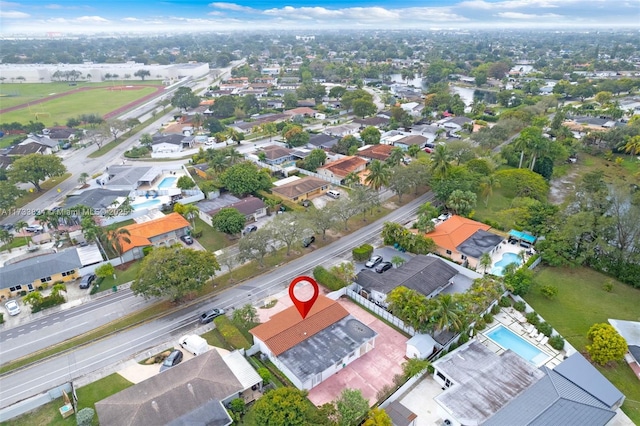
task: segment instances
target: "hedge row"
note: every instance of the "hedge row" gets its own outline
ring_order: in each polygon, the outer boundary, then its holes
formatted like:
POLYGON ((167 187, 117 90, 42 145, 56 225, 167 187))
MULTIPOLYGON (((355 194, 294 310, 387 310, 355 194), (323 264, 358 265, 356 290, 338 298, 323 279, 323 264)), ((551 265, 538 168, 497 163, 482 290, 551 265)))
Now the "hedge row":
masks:
POLYGON ((235 349, 248 349, 252 346, 251 344, 231 321, 228 317, 223 315, 214 319, 214 322, 218 330, 226 341, 235 349))
POLYGON ((339 290, 347 285, 343 280, 333 274, 322 266, 316 266, 313 271, 313 275, 316 281, 322 285, 333 291, 339 290))
POLYGON ((52 294, 41 299, 40 303, 33 304, 30 312, 35 313, 45 309, 65 303, 65 299, 62 295, 58 294, 52 294))
POLYGON ((372 254, 374 249, 370 244, 364 244, 360 246, 352 249, 352 256, 356 262, 362 262, 366 261, 370 258, 372 254))

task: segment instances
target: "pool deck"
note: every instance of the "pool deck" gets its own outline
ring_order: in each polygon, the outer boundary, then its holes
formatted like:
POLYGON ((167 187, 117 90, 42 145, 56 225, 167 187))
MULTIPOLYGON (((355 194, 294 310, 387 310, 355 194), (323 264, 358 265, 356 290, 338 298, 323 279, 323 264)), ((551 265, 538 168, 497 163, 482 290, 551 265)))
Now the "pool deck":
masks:
MULTIPOLYGON (((549 358, 541 364, 553 369, 564 360, 565 352, 556 350, 547 343, 543 344, 534 337, 527 331, 531 325, 527 323, 523 314, 512 308, 503 308, 498 314, 494 315, 494 321, 487 326, 487 331, 493 328, 499 324, 501 324, 520 337, 540 350, 549 355, 549 358)), ((475 337, 482 343, 498 355, 506 351, 490 339, 481 332, 475 337)))
MULTIPOLYGON (((491 271, 502 258, 504 253, 511 253, 517 255, 524 250, 525 252, 530 251, 534 254, 536 253, 533 248, 527 249, 522 247, 517 244, 504 243, 505 239, 490 257, 492 261, 491 266, 486 271, 491 271)), ((529 259, 530 255, 526 254, 525 255, 524 263, 529 259)))

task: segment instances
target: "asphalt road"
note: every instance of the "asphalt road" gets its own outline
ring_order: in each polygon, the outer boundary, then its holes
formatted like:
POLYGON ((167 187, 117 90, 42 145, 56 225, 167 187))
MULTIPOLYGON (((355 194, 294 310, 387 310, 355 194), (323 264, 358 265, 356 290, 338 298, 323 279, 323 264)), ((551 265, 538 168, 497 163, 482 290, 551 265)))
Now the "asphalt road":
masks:
POLYGON ((0 409, 74 379, 127 359, 138 353, 165 342, 174 340, 196 328, 198 313, 202 310, 213 307, 220 307, 231 310, 247 303, 252 303, 285 289, 296 275, 307 274, 318 264, 330 265, 339 261, 355 246, 377 239, 384 222, 390 221, 404 223, 414 216, 419 206, 425 202, 433 199, 433 193, 427 193, 383 218, 361 229, 357 232, 342 238, 330 245, 314 251, 287 264, 281 266, 261 276, 247 281, 207 301, 181 310, 165 317, 127 331, 121 332, 90 345, 79 348, 15 372, 0 377, 0 409))

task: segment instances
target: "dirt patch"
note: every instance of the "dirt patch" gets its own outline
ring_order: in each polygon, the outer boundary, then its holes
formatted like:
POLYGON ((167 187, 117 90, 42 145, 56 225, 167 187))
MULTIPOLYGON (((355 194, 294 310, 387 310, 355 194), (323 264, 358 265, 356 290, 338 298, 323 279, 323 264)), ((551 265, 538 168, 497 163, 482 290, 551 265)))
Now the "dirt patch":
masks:
POLYGON ((144 87, 148 87, 147 86, 137 85, 135 86, 116 86, 106 87, 106 90, 114 91, 131 90, 140 90, 144 87))
POLYGON ((579 175, 578 170, 574 168, 567 175, 551 180, 550 185, 549 202, 558 206, 563 203, 569 194, 575 193, 575 181, 579 175))

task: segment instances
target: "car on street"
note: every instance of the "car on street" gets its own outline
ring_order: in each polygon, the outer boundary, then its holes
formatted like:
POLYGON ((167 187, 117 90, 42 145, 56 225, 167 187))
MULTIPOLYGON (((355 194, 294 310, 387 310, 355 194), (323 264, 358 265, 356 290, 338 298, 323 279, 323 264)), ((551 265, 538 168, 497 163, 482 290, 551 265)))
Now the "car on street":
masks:
POLYGON ((374 255, 365 263, 365 267, 370 268, 372 268, 376 266, 382 262, 383 261, 383 257, 379 255, 374 255))
POLYGON ((162 364, 160 370, 160 372, 164 371, 178 364, 182 361, 183 357, 183 354, 181 350, 175 349, 165 359, 162 364))
POLYGON ((5 303, 5 307, 10 316, 14 316, 20 314, 21 310, 18 304, 15 300, 10 300, 5 303))
POLYGON ((375 269, 375 271, 378 273, 382 273, 392 268, 392 263, 390 262, 381 262, 375 269))
POLYGON ((310 246, 311 244, 315 242, 315 236, 310 236, 303 239, 302 243, 305 248, 310 246))
POLYGON ((189 235, 182 235, 180 238, 184 243, 188 245, 192 245, 194 242, 193 238, 189 235))
POLYGON ((0 225, 0 229, 3 229, 7 231, 12 231, 10 230, 14 229, 14 225, 11 223, 6 223, 8 224, 4 224, 0 225))
POLYGON ((243 234, 245 234, 245 235, 258 230, 258 227, 255 225, 249 225, 244 229, 243 234))
POLYGON ((201 324, 206 324, 212 322, 215 318, 219 316, 224 315, 225 311, 222 309, 215 308, 202 313, 199 318, 201 324))
POLYGON ((38 233, 43 231, 44 229, 42 225, 30 225, 25 228, 25 229, 27 232, 34 233, 38 233))
POLYGON ((86 289, 90 288, 92 284, 95 280, 97 276, 93 273, 89 273, 89 274, 84 275, 81 280, 79 287, 81 289, 86 289))

